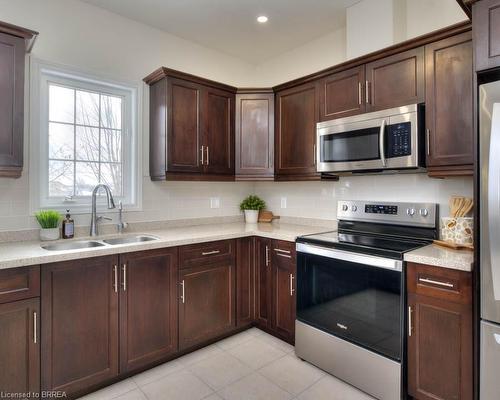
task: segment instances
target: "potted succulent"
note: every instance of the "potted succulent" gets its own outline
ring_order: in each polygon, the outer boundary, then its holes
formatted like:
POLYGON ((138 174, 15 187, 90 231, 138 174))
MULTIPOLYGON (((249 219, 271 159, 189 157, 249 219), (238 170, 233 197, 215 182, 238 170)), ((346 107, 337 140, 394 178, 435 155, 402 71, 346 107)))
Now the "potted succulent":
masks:
POLYGON ((40 239, 43 241, 55 240, 59 239, 60 232, 59 231, 59 224, 62 218, 60 213, 56 211, 50 210, 43 210, 34 214, 41 228, 40 231, 40 239))
POLYGON ((265 209, 266 205, 262 199, 255 195, 250 195, 241 202, 240 206, 240 210, 244 212, 245 216, 245 223, 257 223, 258 219, 259 211, 265 209))

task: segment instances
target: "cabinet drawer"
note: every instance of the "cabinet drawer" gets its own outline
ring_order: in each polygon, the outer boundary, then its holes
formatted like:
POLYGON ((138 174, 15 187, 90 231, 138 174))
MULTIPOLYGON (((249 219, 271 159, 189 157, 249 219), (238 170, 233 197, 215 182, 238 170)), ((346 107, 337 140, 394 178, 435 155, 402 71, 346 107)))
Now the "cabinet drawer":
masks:
POLYGON ((234 249, 235 245, 233 240, 226 240, 224 241, 218 241, 185 246, 180 247, 179 254, 180 264, 180 268, 184 268, 192 266, 201 265, 218 261, 225 258, 233 258, 235 253, 234 249))
POLYGON ((471 303, 472 299, 472 273, 420 264, 409 263, 407 272, 408 274, 408 292, 450 301, 465 304, 471 303))
POLYGON ((296 253, 295 252, 295 242, 284 241, 280 240, 273 240, 272 245, 272 249, 273 255, 290 259, 295 260, 296 253))
POLYGON ((8 269, 0 272, 0 303, 5 303, 29 298, 38 297, 40 294, 40 270, 39 266, 33 266, 31 267, 27 267, 8 269))

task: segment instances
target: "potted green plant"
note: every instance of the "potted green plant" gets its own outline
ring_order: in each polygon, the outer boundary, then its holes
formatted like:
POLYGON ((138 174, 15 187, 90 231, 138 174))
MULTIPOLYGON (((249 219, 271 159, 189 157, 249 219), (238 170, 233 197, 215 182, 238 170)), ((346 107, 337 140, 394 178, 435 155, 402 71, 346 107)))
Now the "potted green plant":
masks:
POLYGON ((240 210, 244 212, 245 216, 245 223, 257 223, 258 219, 259 211, 265 209, 266 205, 262 199, 255 195, 250 195, 241 202, 240 206, 240 210))
POLYGON ((55 240, 59 239, 60 232, 59 231, 59 224, 62 218, 60 213, 56 211, 50 210, 43 210, 34 214, 41 228, 40 231, 40 239, 43 241, 55 240))

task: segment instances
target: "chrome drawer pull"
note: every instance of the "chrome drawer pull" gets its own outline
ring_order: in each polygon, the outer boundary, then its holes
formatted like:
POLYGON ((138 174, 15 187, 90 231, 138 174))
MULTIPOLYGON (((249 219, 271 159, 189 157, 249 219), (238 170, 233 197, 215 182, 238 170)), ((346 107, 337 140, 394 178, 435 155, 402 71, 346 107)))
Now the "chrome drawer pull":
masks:
POLYGON ((220 250, 213 250, 215 251, 202 252, 203 257, 204 256, 218 254, 220 253, 220 250))
POLYGON ((288 258, 290 259, 293 257, 290 255, 279 253, 278 253, 275 255, 282 257, 288 258))
POLYGON ((37 341, 37 312, 34 312, 33 315, 33 341, 36 345, 37 341))
POLYGON ((419 278, 419 282, 428 283, 437 285, 449 288, 453 288, 454 286, 453 284, 446 282, 442 282, 426 278, 419 278))
POLYGON ((294 291, 294 286, 293 284, 294 278, 293 274, 290 274, 290 296, 293 296, 293 294, 295 290, 294 291))
POLYGON ((290 254, 291 254, 291 251, 284 250, 277 248, 273 249, 277 252, 281 253, 290 254))
POLYGON ((181 298, 183 305, 185 302, 185 282, 183 279, 182 282, 180 284, 182 287, 182 291, 181 298))
POLYGON ((412 334, 412 307, 410 306, 408 306, 408 334, 411 338, 412 334))

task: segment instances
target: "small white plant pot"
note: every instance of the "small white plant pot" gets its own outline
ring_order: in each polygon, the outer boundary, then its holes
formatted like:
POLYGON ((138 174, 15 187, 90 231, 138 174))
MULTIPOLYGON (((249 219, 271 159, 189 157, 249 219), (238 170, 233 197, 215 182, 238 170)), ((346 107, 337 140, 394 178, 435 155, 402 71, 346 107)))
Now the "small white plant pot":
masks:
POLYGON ((251 224, 256 224, 258 221, 259 211, 257 210, 244 210, 245 218, 245 222, 251 224))
POLYGON ((56 228, 41 228, 40 231, 40 240, 43 241, 47 241, 58 240, 60 236, 60 232, 58 227, 56 228))

